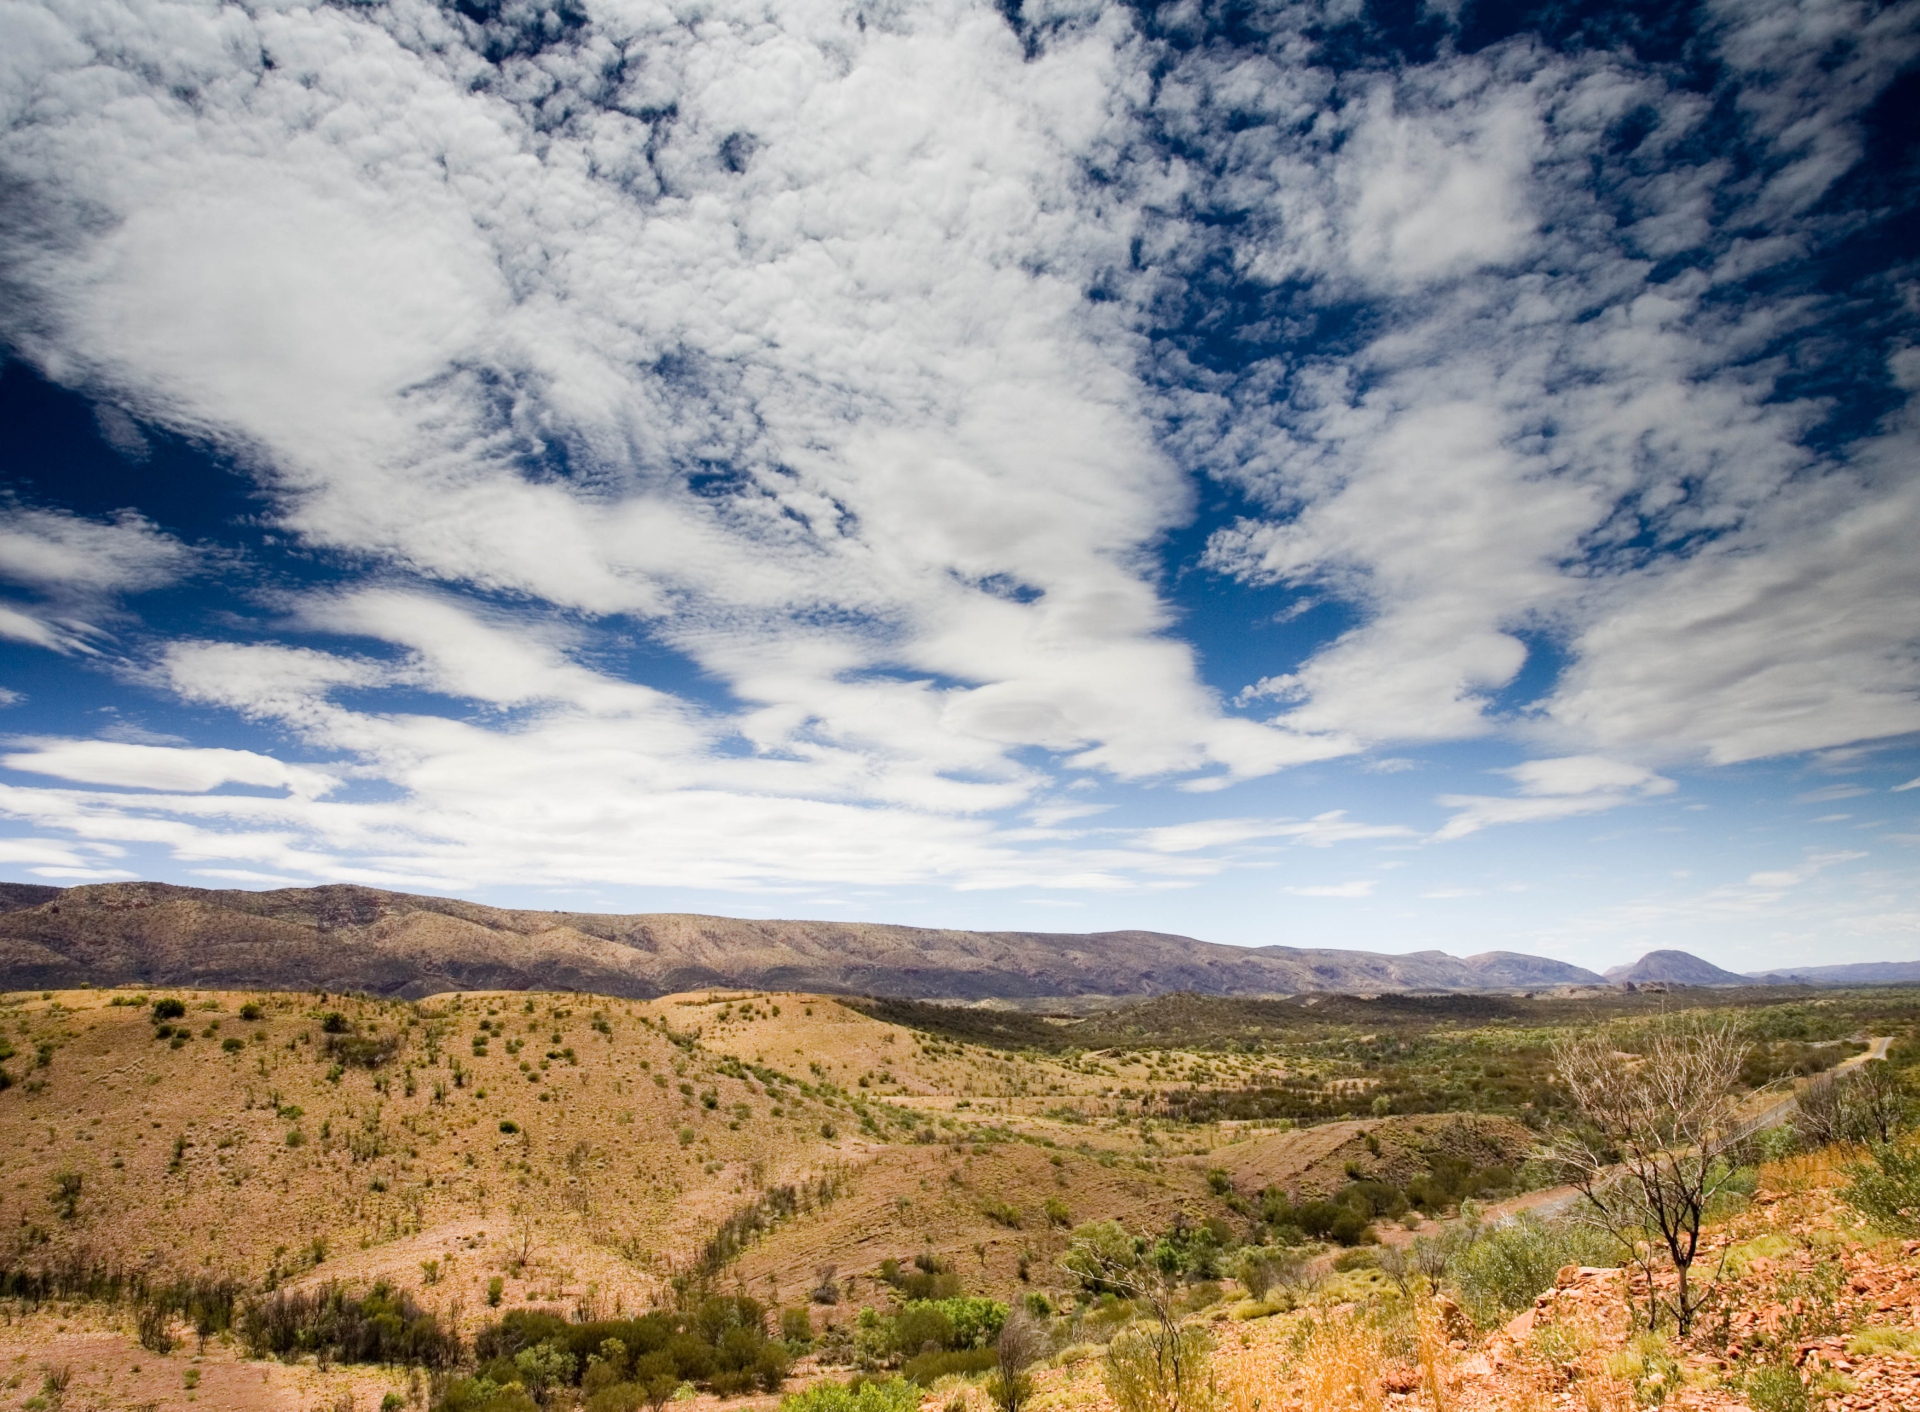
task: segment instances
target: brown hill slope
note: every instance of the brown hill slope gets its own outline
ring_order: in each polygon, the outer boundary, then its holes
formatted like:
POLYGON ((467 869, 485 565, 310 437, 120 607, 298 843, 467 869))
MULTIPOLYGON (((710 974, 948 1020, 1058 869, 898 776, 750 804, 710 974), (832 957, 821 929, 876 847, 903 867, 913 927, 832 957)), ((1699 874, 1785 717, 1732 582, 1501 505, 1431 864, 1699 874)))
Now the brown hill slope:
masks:
POLYGON ((465 989, 562 989, 643 998, 710 985, 915 997, 964 998, 1159 994, 1183 990, 1214 994, 1284 994, 1311 991, 1480 990, 1600 981, 1600 977, 1563 963, 1499 953, 1461 959, 1434 950, 1398 956, 1330 949, 1238 948, 1141 930, 1077 934, 960 931, 861 923, 748 920, 680 914, 619 915, 518 910, 347 885, 259 892, 192 889, 157 883, 121 883, 65 889, 13 888, 0 895, 0 988, 143 984, 272 989, 320 989, 408 997, 465 989))
POLYGON ((649 1002, 546 993, 464 993, 417 1003, 186 989, 143 993, 76 991, 0 995, 0 1145, 8 1181, 0 1189, 0 1270, 48 1268, 76 1261, 167 1278, 207 1272, 245 1284, 391 1281, 469 1319, 485 1318, 487 1281, 501 1276, 507 1304, 642 1306, 700 1260, 717 1228, 757 1200, 791 1184, 803 1208, 707 1274, 784 1281, 790 1294, 822 1263, 872 1290, 874 1265, 930 1247, 966 1268, 970 1287, 1012 1291, 1021 1254, 1046 1255, 1064 1239, 1040 1210, 1049 1195, 1069 1205, 1076 1219, 1120 1218, 1156 1230, 1183 1204, 1218 1213, 1199 1166, 1152 1156, 1125 1130, 1055 1122, 1036 1110, 1097 1092, 1111 1075, 919 1038, 824 997, 785 994, 672 996, 649 1002), (148 1001, 179 998, 186 1014, 161 1026, 148 1001))

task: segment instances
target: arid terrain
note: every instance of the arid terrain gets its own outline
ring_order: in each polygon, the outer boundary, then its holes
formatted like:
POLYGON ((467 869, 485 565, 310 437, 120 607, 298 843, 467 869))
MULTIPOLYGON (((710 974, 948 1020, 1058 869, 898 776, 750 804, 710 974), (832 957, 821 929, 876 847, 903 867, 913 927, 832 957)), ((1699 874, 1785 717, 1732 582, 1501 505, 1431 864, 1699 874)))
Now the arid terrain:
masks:
MULTIPOLYGON (((1110 1221, 1157 1245, 1239 1408, 1317 1405, 1291 1383, 1313 1359, 1315 1320, 1361 1320, 1341 1338, 1412 1368, 1406 1262, 1481 1222, 1543 1205, 1552 1176, 1535 1158, 1556 1111, 1548 1041, 1562 1029, 1655 1015, 1672 997, 1246 1001, 1177 997, 1073 1019, 771 991, 697 991, 650 999, 491 990, 386 1000, 325 993, 126 988, 17 992, 0 1001, 0 1230, 6 1231, 2 1368, 19 1402, 79 1407, 306 1407, 435 1401, 452 1368, 334 1356, 248 1357, 241 1312, 268 1299, 390 1290, 471 1350, 514 1310, 603 1322, 690 1308, 716 1290, 801 1319, 782 1391, 889 1362, 860 1320, 959 1293, 1049 1311, 1056 1350, 1036 1376, 1036 1408, 1104 1406, 1101 1350, 1134 1306, 1094 1300, 1066 1260, 1076 1239, 1110 1221), (231 1315, 199 1315, 183 1293, 155 1339, 136 1291, 219 1286, 231 1315), (1270 1250, 1281 1273, 1262 1299, 1241 1266, 1270 1250)), ((1531 1327, 1449 1302, 1445 1406, 1614 1406, 1566 1399, 1621 1380, 1628 1273, 1566 1275, 1531 1327)), ((1911 1247, 1866 1227, 1832 1200, 1834 1158, 1777 1159, 1719 1219, 1710 1240, 1749 1251, 1737 1264, 1749 1304, 1785 1269, 1845 1268, 1859 1317, 1920 1329, 1911 1247)), ((1751 1111, 1775 1108, 1812 1076, 1886 1053, 1908 1064, 1920 999, 1903 991, 1785 1000, 1749 1012, 1751 1111)), ((1868 1359, 1845 1354, 1846 1319, 1817 1333, 1867 1406, 1913 1406, 1898 1338, 1868 1359)), ((1732 1363, 1695 1339, 1672 1354, 1692 1372, 1684 1405, 1749 1406, 1699 1370, 1732 1363)), ((987 1412, 982 1383, 956 1362, 938 1396, 987 1412)), ((720 1394, 696 1378, 675 1395, 710 1403, 720 1394)), ((739 1386, 724 1401, 769 1403, 773 1394, 739 1386)))

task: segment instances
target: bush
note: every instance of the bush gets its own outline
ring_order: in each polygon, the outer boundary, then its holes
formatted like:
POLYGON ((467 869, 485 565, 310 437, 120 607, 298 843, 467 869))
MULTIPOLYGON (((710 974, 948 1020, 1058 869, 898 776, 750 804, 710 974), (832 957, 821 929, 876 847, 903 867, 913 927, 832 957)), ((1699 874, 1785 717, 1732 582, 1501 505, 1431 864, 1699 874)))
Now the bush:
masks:
POLYGON ((241 1338, 252 1357, 318 1354, 339 1362, 393 1364, 446 1368, 457 1362, 462 1351, 457 1333, 406 1295, 381 1282, 360 1297, 350 1297, 336 1284, 311 1291, 283 1290, 246 1306, 239 1321, 241 1338))
POLYGON ((168 997, 155 1002, 152 1007, 152 1017, 155 1022, 183 1018, 187 1012, 183 1000, 172 997, 168 997))
POLYGON ((1009 1229, 1021 1229, 1023 1218, 1020 1210, 1000 1198, 990 1198, 982 1204, 982 1213, 990 1220, 1009 1229))
POLYGON ((971 1376, 986 1372, 995 1367, 997 1360, 994 1349, 937 1350, 922 1353, 907 1360, 902 1369, 905 1378, 923 1388, 929 1387, 941 1377, 952 1375, 971 1376))
POLYGON ((812 1342, 812 1328, 810 1316, 805 1308, 791 1308, 782 1311, 779 1319, 781 1339, 793 1348, 802 1349, 812 1342))
POLYGON ((450 1383, 437 1406, 440 1412, 539 1412, 538 1406, 519 1382, 511 1382, 503 1386, 486 1375, 460 1379, 450 1383))
POLYGON ((824 1383, 783 1399, 779 1412, 918 1412, 921 1393, 916 1385, 903 1379, 891 1378, 882 1380, 862 1380, 852 1384, 824 1383))
POLYGON ((1807 1412, 1811 1405, 1806 1387, 1798 1371, 1789 1366, 1768 1364, 1753 1369, 1741 1378, 1741 1390, 1757 1412, 1807 1412))
POLYGON ((775 1392, 785 1377, 791 1360, 786 1348, 766 1338, 766 1309, 751 1297, 715 1295, 702 1300, 694 1309, 650 1314, 632 1319, 571 1322, 542 1310, 513 1310, 477 1336, 474 1350, 483 1374, 502 1386, 512 1380, 530 1381, 537 1372, 546 1385, 582 1381, 597 1363, 607 1363, 608 1344, 617 1344, 621 1357, 632 1356, 634 1379, 652 1401, 657 1391, 663 1401, 680 1382, 698 1382, 725 1396, 756 1388, 775 1392), (522 1355, 533 1349, 538 1369, 522 1366, 522 1355), (563 1370, 558 1361, 563 1356, 574 1360, 563 1370))
POLYGON ((1844 1168, 1850 1184, 1840 1190, 1839 1197, 1888 1234, 1920 1235, 1920 1144, 1876 1143, 1869 1148, 1868 1158, 1844 1168))
POLYGON ((1198 1325, 1184 1325, 1171 1330, 1161 1326, 1129 1329, 1115 1338, 1108 1348, 1103 1370, 1106 1389, 1120 1412, 1209 1412, 1219 1399, 1212 1378, 1210 1356, 1213 1341, 1205 1328, 1198 1325))
POLYGON ((894 1321, 903 1351, 919 1352, 924 1346, 925 1339, 907 1342, 915 1334, 943 1331, 933 1340, 946 1349, 976 1349, 988 1347, 998 1336, 1006 1321, 1008 1310, 1004 1304, 982 1297, 956 1296, 938 1300, 916 1300, 908 1302, 894 1321))
POLYGON ((260 1020, 263 1012, 261 1006, 256 1002, 245 1002, 239 1009, 238 1015, 241 1020, 251 1022, 260 1020))
POLYGON ((1623 1254, 1606 1234, 1578 1222, 1548 1223, 1524 1213, 1454 1245, 1447 1253, 1445 1271, 1467 1313, 1484 1329, 1531 1305, 1536 1296, 1550 1288, 1559 1270, 1568 1265, 1615 1265, 1623 1254))
POLYGON ((351 1065, 371 1069, 380 1067, 392 1059, 399 1049, 400 1041, 397 1035, 384 1036, 330 1033, 326 1046, 326 1053, 340 1065, 351 1065))

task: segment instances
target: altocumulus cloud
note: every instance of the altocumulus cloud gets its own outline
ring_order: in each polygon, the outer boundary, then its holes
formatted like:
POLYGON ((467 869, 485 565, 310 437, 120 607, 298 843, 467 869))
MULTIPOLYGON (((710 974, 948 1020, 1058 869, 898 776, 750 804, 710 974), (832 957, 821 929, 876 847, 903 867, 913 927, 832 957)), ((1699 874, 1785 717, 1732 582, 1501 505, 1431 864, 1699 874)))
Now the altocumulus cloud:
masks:
MULTIPOLYGON (((1094 889, 1185 886, 1285 848, 1417 842, 1411 824, 1233 810, 1145 828, 1071 796, 1087 780, 1210 792, 1305 765, 1500 735, 1528 749, 1505 795, 1442 795, 1433 840, 1648 803, 1674 790, 1671 772, 1886 740, 1920 730, 1916 458, 1912 274, 1894 257, 1848 269, 1894 198, 1865 180, 1877 104, 1920 50, 1920 7, 1809 0, 1708 3, 1679 39, 1561 22, 1483 33, 1470 5, 1397 27, 1346 4, 1271 4, 1216 24, 1200 6, 783 3, 226 6, 182 0, 55 0, 3 14, 4 336, 21 360, 111 409, 129 447, 146 427, 216 449, 261 492, 264 522, 320 573, 261 575, 237 612, 142 629, 136 596, 193 580, 208 552, 137 512, 94 519, 22 500, 0 512, 0 636, 96 657, 127 686, 273 734, 284 754, 73 739, 23 741, 8 766, 65 782, 0 786, 0 809, 43 835, 158 846, 224 877, 756 887, 809 882, 1094 889), (1301 635, 1230 682, 1203 660, 1172 592, 1179 571, 1277 602, 1301 635), (690 664, 682 679, 631 665, 633 641, 690 664), (1522 700, 1506 699, 1531 661, 1551 667, 1522 700)), ((1296 887, 1302 896, 1367 899, 1367 880, 1296 887)), ((96 866, 41 840, 42 870, 96 866)))

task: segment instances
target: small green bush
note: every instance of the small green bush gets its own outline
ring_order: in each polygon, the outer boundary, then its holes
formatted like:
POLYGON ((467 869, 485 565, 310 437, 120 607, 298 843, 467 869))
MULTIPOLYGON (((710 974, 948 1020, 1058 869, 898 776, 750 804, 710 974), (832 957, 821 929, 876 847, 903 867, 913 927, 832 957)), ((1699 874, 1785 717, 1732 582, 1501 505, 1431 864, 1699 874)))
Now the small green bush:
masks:
POLYGON ((906 1361, 901 1372, 907 1379, 921 1387, 931 1387, 939 1378, 952 1375, 973 1376, 989 1371, 997 1364, 994 1349, 939 1350, 923 1353, 906 1361))
POLYGON ((897 1378, 862 1380, 854 1384, 825 1383, 785 1398, 780 1405, 780 1412, 919 1412, 921 1389, 910 1381, 897 1378))
POLYGON ((1809 1412, 1811 1404, 1805 1384, 1797 1370, 1783 1365, 1767 1364, 1752 1369, 1740 1379, 1740 1389, 1757 1412, 1809 1412))
POLYGON ((813 1337, 811 1319, 806 1309, 801 1307, 782 1310, 780 1317, 780 1331, 782 1340, 792 1348, 798 1350, 803 1349, 811 1343, 813 1337))
POLYGON ((1879 1143, 1871 1145, 1868 1160, 1849 1165, 1845 1170, 1851 1183, 1839 1191, 1840 1198, 1886 1233, 1912 1236, 1920 1233, 1920 1143, 1879 1143))
POLYGON ((154 1003, 152 1007, 152 1016, 155 1021, 165 1021, 184 1017, 187 1010, 183 1001, 174 997, 166 997, 154 1003))
POLYGON ((1220 1401, 1210 1362, 1212 1339, 1206 1328, 1190 1323, 1170 1332, 1159 1327, 1126 1329, 1109 1344, 1103 1368, 1106 1389, 1120 1412, 1208 1412, 1220 1401))
POLYGON ((518 1124, 514 1121, 510 1119, 502 1119, 499 1124, 499 1131, 504 1134, 514 1134, 520 1131, 518 1124))
POLYGON ((1445 1265, 1446 1275, 1459 1296, 1461 1305, 1481 1328, 1491 1327, 1532 1304, 1535 1297, 1551 1287, 1558 1270, 1568 1265, 1617 1266, 1622 1254, 1609 1237, 1591 1227, 1577 1222, 1547 1223, 1527 1213, 1480 1232, 1477 1237, 1449 1252, 1445 1265))
POLYGON ((257 1021, 262 1017, 262 1007, 256 1002, 245 1002, 239 1009, 238 1015, 241 1020, 250 1022, 257 1021))
POLYGON ((1886 1326, 1867 1326, 1855 1331, 1847 1341, 1846 1352, 1850 1358, 1869 1357, 1889 1353, 1909 1354, 1920 1352, 1920 1334, 1913 1330, 1886 1326))

